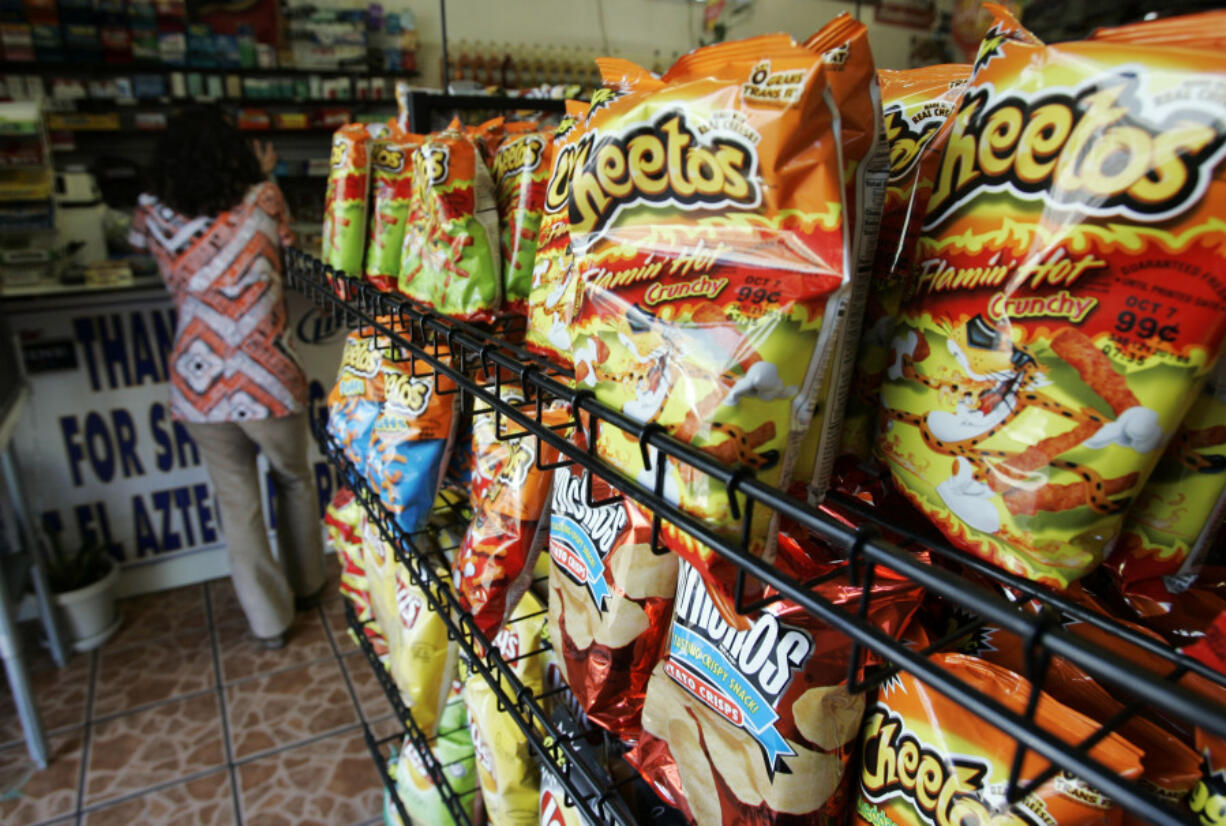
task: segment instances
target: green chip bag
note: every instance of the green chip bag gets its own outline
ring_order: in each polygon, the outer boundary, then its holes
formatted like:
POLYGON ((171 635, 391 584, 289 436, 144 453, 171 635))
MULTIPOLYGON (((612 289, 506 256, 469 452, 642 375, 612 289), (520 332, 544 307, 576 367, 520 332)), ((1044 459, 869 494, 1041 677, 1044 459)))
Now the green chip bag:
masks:
POLYGON ((505 308, 520 314, 527 313, 545 196, 552 163, 552 132, 536 128, 536 124, 513 124, 508 127, 509 133, 497 150, 492 167, 492 172, 497 192, 498 213, 501 223, 501 243, 505 308))
POLYGON ((399 282, 400 292, 457 319, 491 321, 501 305, 502 289, 496 206, 493 181, 472 140, 465 135, 457 121, 448 130, 428 136, 414 157, 412 219, 405 234, 399 282))
POLYGON ((387 129, 383 125, 354 123, 343 126, 334 133, 325 201, 322 235, 322 259, 327 265, 351 275, 360 275, 363 271, 363 256, 366 245, 366 230, 370 177, 370 146, 372 138, 384 135, 387 129))
POLYGON ((405 230, 410 217, 410 204, 412 191, 413 155, 424 140, 423 136, 407 134, 394 129, 388 137, 373 142, 370 155, 372 202, 369 235, 365 265, 366 279, 381 291, 389 291, 398 283, 405 230))
MULTIPOLYGON (((469 733, 466 709, 457 681, 440 719, 439 734, 432 747, 433 756, 445 775, 447 783, 453 793, 461 802, 470 822, 474 816, 473 810, 477 783, 473 743, 469 733)), ((451 826, 456 822, 445 803, 442 795, 429 776, 425 763, 411 742, 406 740, 397 760, 395 778, 401 801, 417 822, 441 826, 451 826)), ((401 826, 393 806, 389 811, 385 806, 385 821, 391 826, 401 826)))

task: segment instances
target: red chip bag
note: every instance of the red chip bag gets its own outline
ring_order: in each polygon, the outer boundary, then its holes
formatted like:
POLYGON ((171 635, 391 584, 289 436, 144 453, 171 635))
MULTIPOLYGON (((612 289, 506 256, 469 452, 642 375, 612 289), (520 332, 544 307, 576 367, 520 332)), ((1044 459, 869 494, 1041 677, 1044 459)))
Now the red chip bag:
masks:
MULTIPOLYGON (((540 469, 556 461, 557 451, 530 435, 511 439, 499 438, 493 412, 484 412, 473 417, 473 438, 474 470, 472 478, 473 518, 452 564, 460 601, 473 615, 479 629, 492 638, 502 626, 530 584, 535 560, 544 543, 548 500, 553 471, 540 469)), ((557 406, 544 409, 541 422, 547 427, 565 424, 571 417, 566 407, 557 406)), ((501 386, 503 401, 522 402, 523 392, 519 385, 509 384, 501 386)), ((521 432, 518 426, 502 420, 506 432, 521 432)))
MULTIPOLYGON (((725 618, 700 575, 685 561, 680 563, 677 596, 667 658, 651 674, 643 712, 643 737, 627 757, 669 803, 681 809, 692 822, 703 824, 837 823, 846 802, 844 776, 865 704, 864 694, 851 695, 845 687, 851 646, 845 633, 831 628, 788 600, 780 600, 753 614, 725 618)), ((913 583, 881 571, 874 585, 868 620, 897 637, 919 605, 921 590, 913 583)), ((845 563, 819 561, 798 552, 796 544, 780 542, 779 566, 788 574, 805 579, 823 573, 835 575, 816 587, 817 593, 839 605, 855 604, 861 591, 847 580, 845 563)))
MULTIPOLYGON (((624 740, 637 740, 647 680, 666 649, 668 624, 676 591, 677 557, 662 547, 653 550, 651 543, 651 516, 628 499, 590 507, 587 503, 588 473, 574 466, 557 472, 553 494, 549 546, 552 565, 550 576, 549 615, 550 636, 561 653, 566 679, 583 711, 594 721, 624 740)), ((599 503, 616 493, 602 480, 592 480, 591 498, 599 503)))

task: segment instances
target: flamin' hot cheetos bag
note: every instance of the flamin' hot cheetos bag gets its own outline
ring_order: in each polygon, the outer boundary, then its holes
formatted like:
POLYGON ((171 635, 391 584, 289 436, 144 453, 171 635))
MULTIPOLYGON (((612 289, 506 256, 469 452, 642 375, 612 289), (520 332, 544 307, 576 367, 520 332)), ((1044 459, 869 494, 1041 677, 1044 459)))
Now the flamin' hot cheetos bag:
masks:
POLYGON ((995 24, 985 38, 957 112, 950 121, 914 260, 915 295, 903 309, 883 390, 881 448, 901 489, 955 543, 1018 574, 1064 587, 1097 565, 1117 537, 1122 520, 1213 367, 1226 333, 1226 281, 1223 274, 1226 194, 1226 97, 1201 92, 1226 86, 1226 58, 1221 51, 1134 42, 1087 41, 1044 45, 998 7, 995 24))

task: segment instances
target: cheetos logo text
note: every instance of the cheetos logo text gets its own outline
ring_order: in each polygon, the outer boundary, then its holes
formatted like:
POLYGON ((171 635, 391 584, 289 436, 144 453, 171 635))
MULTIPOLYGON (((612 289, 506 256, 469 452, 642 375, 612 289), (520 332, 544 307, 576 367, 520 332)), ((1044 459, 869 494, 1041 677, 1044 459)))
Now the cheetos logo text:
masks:
POLYGON ((935 227, 978 193, 1003 191, 1053 207, 1065 204, 1088 216, 1125 218, 1148 223, 1170 219, 1199 201, 1224 150, 1226 127, 1218 112, 1187 101, 1159 108, 1144 105, 1137 95, 1137 75, 1124 73, 1097 80, 1071 91, 1047 91, 1033 97, 1012 95, 996 98, 990 86, 967 92, 956 114, 934 183, 925 228, 935 227))
POLYGON ((884 124, 889 147, 889 182, 903 180, 915 167, 924 150, 932 141, 939 130, 943 117, 948 115, 948 108, 938 117, 920 121, 917 127, 913 126, 902 109, 898 107, 884 111, 884 124))
POLYGON ((755 148, 738 134, 722 131, 701 133, 689 121, 685 111, 666 110, 649 122, 638 124, 622 132, 602 135, 586 134, 572 149, 570 184, 569 221, 575 248, 584 249, 602 237, 621 211, 638 205, 686 210, 757 207, 761 197, 755 148))
POLYGON ((500 180, 509 175, 521 172, 532 172, 540 166, 545 148, 544 140, 538 135, 529 135, 517 140, 511 141, 498 149, 491 172, 495 180, 500 180))
POLYGON ((418 151, 418 161, 423 165, 425 182, 431 187, 439 185, 446 181, 449 176, 449 149, 445 146, 423 146, 418 151))
POLYGON ((405 167, 406 154, 404 150, 385 145, 378 145, 372 157, 372 165, 378 169, 389 172, 396 173, 402 172, 405 167))

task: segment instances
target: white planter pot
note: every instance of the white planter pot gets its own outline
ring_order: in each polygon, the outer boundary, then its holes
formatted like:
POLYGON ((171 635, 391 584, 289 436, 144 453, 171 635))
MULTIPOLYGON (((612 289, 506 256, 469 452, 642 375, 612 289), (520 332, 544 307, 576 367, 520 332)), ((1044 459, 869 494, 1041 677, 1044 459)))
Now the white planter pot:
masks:
POLYGON ((115 593, 120 571, 119 566, 111 560, 108 574, 102 579, 83 588, 53 595, 57 610, 60 627, 64 630, 76 651, 81 652, 94 649, 111 637, 120 625, 121 618, 117 615, 115 593))

